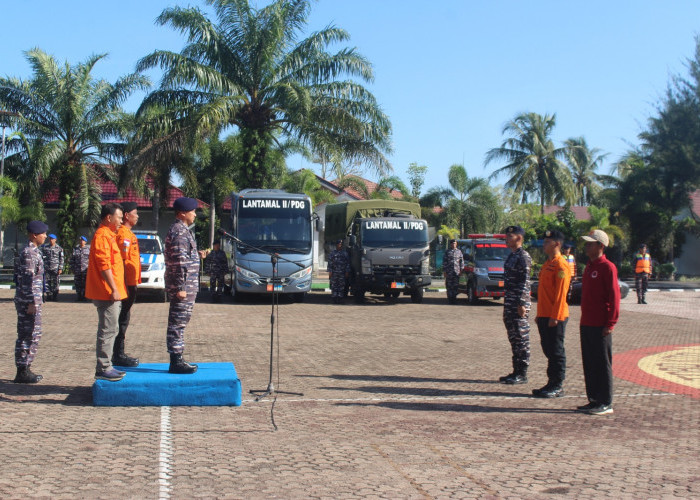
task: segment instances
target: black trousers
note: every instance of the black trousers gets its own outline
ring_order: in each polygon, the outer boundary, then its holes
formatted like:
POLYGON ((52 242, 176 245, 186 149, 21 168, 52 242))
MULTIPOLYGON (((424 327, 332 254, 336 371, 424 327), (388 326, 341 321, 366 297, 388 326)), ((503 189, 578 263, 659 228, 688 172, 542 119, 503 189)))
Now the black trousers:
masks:
POLYGON ((580 326, 580 332, 583 367, 587 396, 590 403, 608 405, 612 404, 613 381, 612 364, 612 335, 602 336, 603 327, 580 326))
POLYGON ((537 317, 536 322, 540 336, 541 346, 544 353, 548 361, 547 371, 548 381, 549 385, 561 385, 565 379, 566 367, 566 358, 564 341, 565 337, 565 331, 568 318, 562 321, 558 321, 557 325, 552 327, 548 326, 549 318, 543 317, 537 317))
POLYGON ((126 286, 127 292, 127 298, 122 301, 122 305, 118 321, 119 327, 119 331, 115 341, 124 342, 126 330, 127 330, 130 320, 130 310, 134 303, 137 295, 137 286, 126 286))

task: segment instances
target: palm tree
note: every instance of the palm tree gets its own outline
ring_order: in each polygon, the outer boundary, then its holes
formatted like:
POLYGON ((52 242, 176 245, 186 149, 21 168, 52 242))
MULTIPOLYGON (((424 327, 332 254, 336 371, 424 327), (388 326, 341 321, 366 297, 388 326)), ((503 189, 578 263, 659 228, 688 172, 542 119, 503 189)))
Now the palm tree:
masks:
POLYGON ((566 158, 572 177, 576 194, 576 203, 583 205, 590 205, 602 188, 599 182, 599 177, 596 171, 608 154, 601 154, 601 150, 597 148, 589 148, 586 141, 582 136, 577 138, 571 138, 565 141, 566 150, 566 158))
POLYGON ((25 53, 33 69, 33 78, 27 81, 11 78, 0 78, 0 104, 8 110, 21 116, 14 121, 16 126, 32 144, 32 160, 41 174, 45 190, 57 186, 59 198, 58 231, 65 241, 74 241, 79 227, 98 223, 101 202, 99 184, 100 178, 114 178, 114 165, 104 165, 121 159, 124 144, 116 141, 126 132, 130 117, 122 111, 121 104, 134 90, 147 88, 148 80, 142 75, 129 75, 112 84, 92 77, 93 67, 107 55, 94 55, 76 66, 59 65, 53 57, 36 48, 25 53))
POLYGON ((486 155, 485 165, 495 161, 503 160, 507 163, 492 173, 490 179, 504 173, 510 176, 504 186, 513 190, 525 204, 528 200, 528 195, 535 193, 539 196, 541 214, 544 214, 544 205, 564 200, 570 203, 573 199, 573 184, 563 160, 566 156, 566 148, 555 148, 551 136, 556 120, 556 115, 540 115, 536 113, 526 113, 518 115, 504 126, 502 133, 510 136, 499 147, 489 150, 486 155))
POLYGON ((196 8, 167 8, 157 19, 158 24, 171 26, 187 35, 187 45, 180 53, 158 50, 143 58, 137 66, 140 71, 159 66, 165 71, 160 88, 147 97, 142 106, 142 110, 154 105, 175 110, 172 116, 173 123, 181 118, 192 136, 206 135, 228 126, 238 127, 243 146, 241 187, 265 187, 274 184, 270 169, 268 153, 278 139, 290 138, 316 151, 342 151, 346 158, 361 160, 382 173, 392 169, 384 154, 390 151, 390 123, 371 93, 352 78, 370 82, 373 77, 370 63, 354 49, 342 49, 335 53, 327 52, 327 46, 349 40, 348 32, 331 25, 300 41, 299 32, 308 21, 310 0, 277 0, 262 9, 252 8, 247 0, 206 0, 213 7, 216 23, 196 8))

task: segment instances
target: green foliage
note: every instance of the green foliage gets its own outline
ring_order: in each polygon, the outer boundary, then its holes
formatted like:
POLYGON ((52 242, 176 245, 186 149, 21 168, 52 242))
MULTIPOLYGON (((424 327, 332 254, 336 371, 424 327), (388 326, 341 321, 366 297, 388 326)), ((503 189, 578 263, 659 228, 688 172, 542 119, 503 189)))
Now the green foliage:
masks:
POLYGON ((489 150, 486 155, 485 165, 497 161, 505 161, 505 165, 497 169, 491 174, 490 179, 506 173, 509 177, 504 186, 513 190, 523 203, 527 203, 530 195, 536 194, 539 199, 541 214, 545 205, 563 201, 570 203, 574 200, 574 189, 571 176, 563 161, 567 153, 567 148, 556 148, 551 138, 556 119, 555 115, 540 115, 536 113, 525 113, 518 115, 504 126, 503 133, 509 136, 499 147, 489 150))
POLYGON ((673 263, 665 263, 658 266, 658 277, 661 279, 673 279, 676 271, 676 268, 673 263))
POLYGON ((420 197, 420 193, 425 180, 425 176, 429 167, 423 165, 419 165, 415 162, 411 162, 407 170, 409 178, 409 182, 411 186, 411 193, 413 197, 418 198, 420 197))
POLYGON ((168 25, 187 35, 187 44, 180 53, 158 50, 138 61, 138 70, 146 70, 158 66, 165 70, 160 89, 147 96, 140 113, 146 114, 151 107, 161 109, 163 118, 152 139, 160 150, 177 150, 167 143, 182 144, 188 137, 203 137, 229 126, 238 127, 241 136, 240 177, 235 182, 240 188, 271 187, 285 171, 278 169, 280 162, 270 156, 270 150, 279 138, 291 140, 327 157, 337 153, 347 160, 364 162, 383 175, 392 169, 384 154, 390 151, 391 124, 372 94, 356 80, 368 82, 373 78, 371 64, 354 49, 343 48, 334 54, 328 51, 328 47, 349 40, 348 32, 331 25, 302 40, 299 33, 308 22, 311 3, 306 0, 275 0, 259 10, 246 0, 210 0, 215 19, 211 19, 199 9, 174 7, 165 9, 157 19, 158 24, 168 25))
MULTIPOLYGON (((92 77, 94 66, 107 55, 96 55, 77 65, 59 65, 53 57, 36 48, 26 52, 27 59, 33 69, 33 77, 29 80, 23 81, 16 78, 0 78, 0 106, 20 116, 11 122, 22 135, 23 147, 14 149, 20 151, 14 165, 31 173, 22 181, 33 184, 42 178, 44 190, 58 188, 59 200, 59 232, 63 241, 73 241, 79 226, 94 224, 99 210, 100 195, 98 183, 100 176, 110 177, 114 171, 112 166, 103 169, 103 163, 123 159, 124 143, 118 141, 125 136, 132 118, 122 110, 121 105, 135 90, 147 88, 148 81, 144 76, 130 75, 119 79, 113 84, 92 77)), ((25 193, 34 188, 26 185, 25 193)))

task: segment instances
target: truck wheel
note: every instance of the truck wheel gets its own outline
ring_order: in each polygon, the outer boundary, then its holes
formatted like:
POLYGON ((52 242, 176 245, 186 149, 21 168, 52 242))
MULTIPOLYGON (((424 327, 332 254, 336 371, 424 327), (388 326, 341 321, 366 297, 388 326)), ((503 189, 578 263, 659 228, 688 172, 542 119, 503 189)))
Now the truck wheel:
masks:
POLYGON ((476 285, 473 283, 468 286, 467 296, 468 294, 468 303, 471 305, 475 305, 477 304, 479 299, 478 298, 476 294, 476 285))
POLYGON ((354 290, 353 291, 353 295, 355 303, 360 304, 364 303, 364 299, 365 291, 363 290, 356 289, 354 290))
POLYGON ((411 299, 413 303, 422 303, 423 299, 423 296, 424 292, 422 287, 418 287, 420 288, 414 289, 411 293, 411 299))

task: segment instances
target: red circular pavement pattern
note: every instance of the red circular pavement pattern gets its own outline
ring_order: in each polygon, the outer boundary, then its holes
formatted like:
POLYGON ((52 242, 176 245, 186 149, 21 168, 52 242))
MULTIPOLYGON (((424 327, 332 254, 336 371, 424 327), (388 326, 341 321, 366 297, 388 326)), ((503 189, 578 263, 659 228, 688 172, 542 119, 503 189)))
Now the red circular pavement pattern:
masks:
POLYGON ((700 344, 688 344, 686 345, 672 345, 648 347, 633 350, 613 355, 613 372, 616 377, 651 388, 694 398, 700 398, 700 344))

